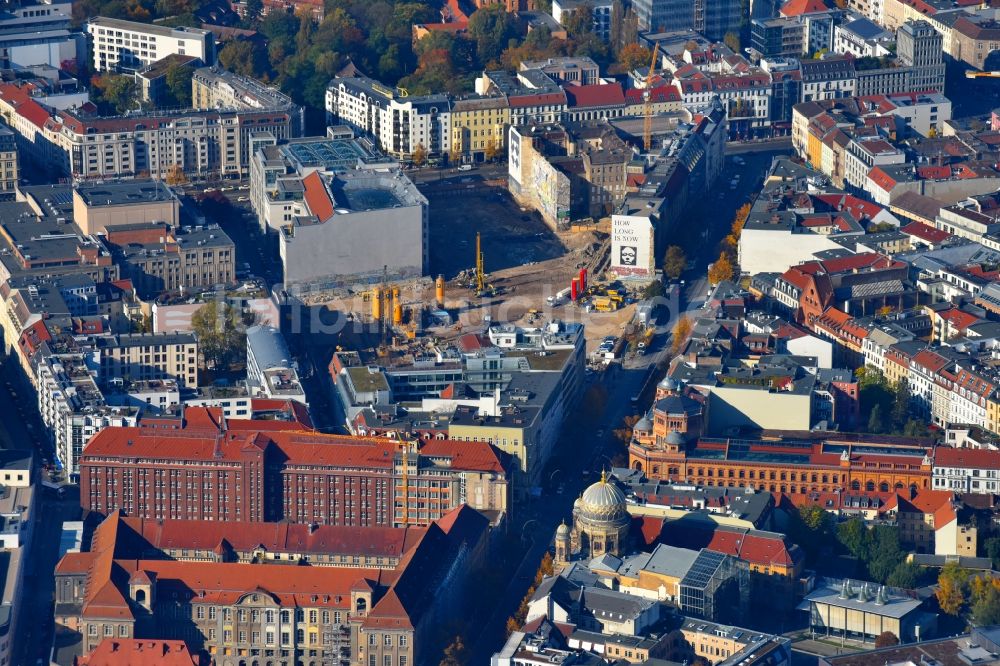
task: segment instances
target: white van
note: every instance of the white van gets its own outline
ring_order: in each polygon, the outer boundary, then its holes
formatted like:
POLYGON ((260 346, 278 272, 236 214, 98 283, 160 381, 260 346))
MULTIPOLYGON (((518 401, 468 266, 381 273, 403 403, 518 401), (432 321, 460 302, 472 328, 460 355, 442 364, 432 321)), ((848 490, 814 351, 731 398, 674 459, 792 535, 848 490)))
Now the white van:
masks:
POLYGON ((459 171, 471 171, 474 167, 470 164, 462 164, 456 169, 459 171))

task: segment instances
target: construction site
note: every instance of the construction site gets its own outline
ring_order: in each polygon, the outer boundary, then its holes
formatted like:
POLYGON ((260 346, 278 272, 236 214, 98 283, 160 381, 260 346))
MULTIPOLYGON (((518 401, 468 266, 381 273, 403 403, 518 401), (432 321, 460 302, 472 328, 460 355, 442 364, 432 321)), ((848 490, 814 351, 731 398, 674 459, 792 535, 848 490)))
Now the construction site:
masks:
POLYGON ((433 277, 310 293, 302 299, 306 304, 345 314, 356 325, 341 335, 341 344, 349 348, 408 346, 428 337, 444 342, 493 322, 508 322, 536 327, 553 318, 584 323, 589 349, 595 349, 606 336, 619 334, 634 315, 634 307, 623 289, 608 291, 599 278, 607 265, 609 220, 556 233, 550 230, 533 211, 521 209, 498 181, 479 181, 470 187, 465 178, 422 187, 430 205, 430 264, 433 277), (579 284, 583 275, 589 278, 586 285, 579 284))

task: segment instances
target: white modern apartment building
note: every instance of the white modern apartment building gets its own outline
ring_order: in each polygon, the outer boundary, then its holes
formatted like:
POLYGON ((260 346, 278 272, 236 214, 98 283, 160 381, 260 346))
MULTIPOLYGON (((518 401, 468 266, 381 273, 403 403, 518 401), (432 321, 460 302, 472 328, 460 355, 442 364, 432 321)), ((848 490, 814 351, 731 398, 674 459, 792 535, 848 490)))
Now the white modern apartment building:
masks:
POLYGON ((40 354, 37 370, 38 404, 39 412, 50 440, 54 447, 57 462, 61 464, 70 479, 74 479, 77 472, 77 462, 87 441, 100 430, 109 426, 136 426, 139 410, 133 407, 110 407, 105 403, 103 394, 97 386, 94 375, 85 362, 85 353, 69 354, 40 354))
POLYGON ((450 99, 445 95, 408 96, 404 91, 391 88, 371 79, 357 76, 335 79, 327 90, 325 106, 331 122, 341 123, 375 137, 382 150, 395 157, 409 158, 420 149, 427 154, 447 154, 451 149, 450 99))
POLYGON ((849 143, 845 152, 845 183, 850 187, 863 190, 868 179, 868 175, 873 167, 901 164, 906 161, 905 154, 900 150, 881 138, 873 140, 857 141, 853 140, 849 143))
POLYGON ((143 173, 162 178, 179 166, 188 177, 248 176, 252 155, 263 145, 277 143, 293 137, 298 123, 294 108, 263 110, 194 110, 173 114, 92 118, 69 111, 52 112, 35 102, 17 86, 0 84, 0 110, 7 120, 27 158, 53 175, 69 175, 76 179, 98 179, 134 176, 143 173))
POLYGON ((92 65, 94 70, 100 72, 111 70, 137 71, 171 54, 194 56, 207 64, 214 64, 214 37, 210 31, 198 28, 182 27, 173 28, 103 17, 96 17, 88 21, 87 29, 92 45, 92 65))
POLYGON ((280 331, 273 327, 260 325, 251 327, 247 331, 246 363, 248 387, 264 397, 274 399, 294 400, 306 404, 306 395, 298 377, 297 366, 280 331))
POLYGON ((968 448, 956 448, 941 446, 936 449, 932 475, 932 488, 939 490, 946 490, 958 493, 995 494, 1000 491, 1000 451, 968 448))

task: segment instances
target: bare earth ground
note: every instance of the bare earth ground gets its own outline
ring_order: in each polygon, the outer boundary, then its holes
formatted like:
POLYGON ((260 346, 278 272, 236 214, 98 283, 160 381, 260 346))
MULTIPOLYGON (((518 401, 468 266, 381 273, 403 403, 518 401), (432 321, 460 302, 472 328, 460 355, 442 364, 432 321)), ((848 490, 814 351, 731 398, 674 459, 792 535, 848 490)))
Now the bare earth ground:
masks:
MULTIPOLYGON (((428 332, 442 339, 457 337, 465 330, 482 326, 484 315, 490 315, 493 321, 508 321, 526 325, 529 310, 538 310, 537 325, 554 318, 584 322, 589 348, 594 348, 606 335, 619 335, 634 313, 634 305, 612 313, 587 313, 572 303, 553 308, 546 305, 546 298, 569 286, 582 267, 593 268, 606 235, 593 231, 553 232, 534 211, 521 209, 503 187, 470 177, 444 186, 422 188, 430 203, 430 267, 432 276, 444 275, 447 280, 445 306, 456 322, 453 326, 428 328, 428 332), (477 231, 480 235, 487 281, 501 292, 491 298, 479 298, 455 279, 464 271, 469 271, 475 264, 475 240, 477 231)), ((371 305, 363 300, 360 291, 339 290, 311 294, 307 302, 343 312, 353 312, 358 320, 371 320, 371 305)), ((404 310, 435 309, 433 277, 399 283, 404 310)))

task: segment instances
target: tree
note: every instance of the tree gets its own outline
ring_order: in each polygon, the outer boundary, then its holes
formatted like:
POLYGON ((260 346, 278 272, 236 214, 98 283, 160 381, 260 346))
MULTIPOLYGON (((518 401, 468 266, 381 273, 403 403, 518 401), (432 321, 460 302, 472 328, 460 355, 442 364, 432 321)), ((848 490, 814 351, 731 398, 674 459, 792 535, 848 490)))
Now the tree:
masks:
POLYGON ((467 30, 469 37, 476 42, 476 54, 480 65, 486 66, 490 63, 499 62, 500 56, 504 49, 508 46, 508 42, 516 36, 516 29, 512 17, 500 6, 494 4, 477 10, 470 16, 467 30))
POLYGON ((735 213, 730 233, 738 239, 747 220, 751 211, 751 205, 747 203, 741 206, 735 213))
POLYGON ((421 142, 416 148, 412 154, 412 161, 415 166, 419 167, 424 165, 427 160, 427 150, 421 142))
POLYGON ((174 62, 168 67, 165 76, 165 82, 168 93, 173 106, 187 108, 191 106, 192 98, 192 90, 191 83, 194 71, 192 67, 174 62))
POLYGON ((872 433, 880 433, 884 431, 885 427, 885 421, 881 404, 875 404, 870 413, 867 426, 867 432, 872 433))
POLYGON ((1000 623, 1000 590, 994 584, 988 584, 985 589, 974 602, 971 609, 973 622, 979 626, 983 626, 994 625, 1000 623))
POLYGON ((100 106, 113 108, 116 113, 123 113, 136 109, 138 97, 138 88, 134 79, 123 75, 113 74, 106 74, 101 76, 94 77, 92 83, 96 97, 96 102, 100 106))
POLYGON ((913 589, 918 586, 921 573, 921 567, 911 562, 904 561, 897 565, 886 581, 886 584, 892 587, 908 589, 913 589))
POLYGON ((246 11, 245 20, 248 25, 253 25, 259 18, 262 14, 264 9, 262 0, 246 0, 246 11))
POLYGON ((870 552, 871 542, 871 535, 863 520, 859 518, 853 518, 841 523, 837 527, 837 538, 839 542, 847 551, 860 560, 867 560, 870 552))
POLYGON ((165 179, 168 186, 180 186, 188 183, 188 179, 182 167, 178 164, 174 164, 168 168, 165 179))
POLYGON ((452 642, 445 648, 442 660, 440 662, 440 666, 464 666, 468 658, 467 651, 460 636, 456 636, 452 642))
POLYGON ((250 41, 232 40, 219 51, 218 58, 219 62, 225 69, 244 76, 255 77, 264 70, 259 54, 250 41))
POLYGON ((905 559, 905 555, 900 545, 898 528, 880 525, 872 530, 873 545, 870 559, 867 563, 869 577, 880 583, 885 583, 901 562, 905 559))
POLYGON ((874 644, 876 648, 881 648, 893 646, 899 644, 899 640, 897 636, 890 631, 884 631, 876 637, 874 644))
POLYGON ((491 162, 496 158, 498 154, 498 150, 496 142, 494 138, 490 137, 487 141, 484 150, 484 157, 486 161, 491 162))
POLYGON ((910 398, 910 393, 907 381, 904 377, 893 388, 893 401, 891 414, 891 418, 894 429, 899 430, 903 428, 909 420, 910 398))
POLYGON ((708 279, 711 285, 716 285, 723 281, 732 280, 734 272, 732 264, 727 254, 723 252, 710 268, 708 272, 708 279))
POLYGON ((245 328, 239 310, 228 303, 215 300, 210 300, 193 314, 191 323, 198 340, 199 348, 207 362, 211 362, 212 367, 226 369, 245 349, 245 328))
POLYGON ((935 594, 939 606, 943 613, 957 616, 965 602, 966 589, 968 582, 968 574, 955 563, 948 563, 942 569, 938 579, 938 588, 935 594))
POLYGON ((449 164, 457 164, 460 162, 462 155, 461 151, 458 145, 454 144, 449 152, 449 164))
POLYGON ((644 288, 643 295, 643 299, 653 299, 662 297, 665 293, 664 287, 661 281, 657 279, 651 282, 644 288))
POLYGON ((690 335, 692 331, 692 323, 688 317, 682 316, 674 326, 671 347, 671 354, 677 354, 682 349, 687 339, 690 335))
POLYGON ((687 258, 685 252, 680 246, 674 245, 667 248, 663 263, 663 271, 670 279, 678 279, 683 273, 686 267, 687 258))
POLYGON ((741 53, 741 44, 740 35, 735 32, 727 32, 724 36, 724 42, 733 52, 738 54, 741 53))
POLYGON ((554 572, 553 562, 553 558, 550 552, 546 551, 540 564, 539 571, 544 576, 552 576, 554 572))
POLYGON ((622 47, 618 53, 617 59, 619 67, 622 73, 629 73, 640 67, 647 67, 651 64, 652 54, 650 50, 635 43, 631 43, 622 47))
POLYGON ((1000 537, 994 536, 984 540, 983 546, 986 556, 992 560, 994 569, 1000 568, 1000 537))
POLYGON ((518 623, 513 617, 509 617, 506 622, 506 634, 508 637, 514 632, 519 630, 520 627, 518 623))

